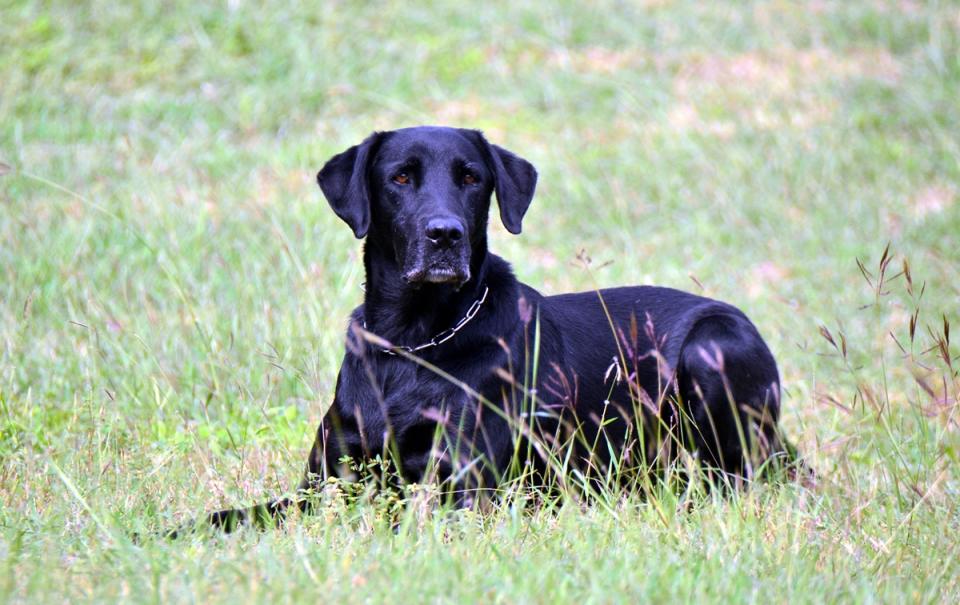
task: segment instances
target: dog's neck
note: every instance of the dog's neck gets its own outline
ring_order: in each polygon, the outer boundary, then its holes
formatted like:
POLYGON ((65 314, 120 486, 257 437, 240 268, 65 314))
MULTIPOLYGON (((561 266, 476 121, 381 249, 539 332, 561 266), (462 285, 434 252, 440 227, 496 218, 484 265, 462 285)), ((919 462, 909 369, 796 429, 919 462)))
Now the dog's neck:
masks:
POLYGON ((415 346, 427 341, 438 333, 454 326, 463 316, 471 305, 482 295, 490 263, 485 243, 475 247, 471 259, 471 279, 458 287, 452 284, 409 284, 401 276, 400 267, 392 250, 387 250, 368 239, 364 247, 364 262, 366 277, 363 316, 368 330, 397 345, 415 346))

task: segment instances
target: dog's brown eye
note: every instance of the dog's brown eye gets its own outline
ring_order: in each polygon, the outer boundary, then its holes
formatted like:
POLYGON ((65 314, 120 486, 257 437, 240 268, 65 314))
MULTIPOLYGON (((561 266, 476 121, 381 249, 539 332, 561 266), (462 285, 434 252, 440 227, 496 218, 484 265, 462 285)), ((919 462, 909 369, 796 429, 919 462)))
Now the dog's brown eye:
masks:
POLYGON ((410 179, 408 174, 404 172, 400 172, 392 177, 393 182, 399 185, 405 185, 409 183, 410 179))
POLYGON ((467 172, 463 177, 462 182, 466 185, 473 185, 478 182, 476 176, 467 172))

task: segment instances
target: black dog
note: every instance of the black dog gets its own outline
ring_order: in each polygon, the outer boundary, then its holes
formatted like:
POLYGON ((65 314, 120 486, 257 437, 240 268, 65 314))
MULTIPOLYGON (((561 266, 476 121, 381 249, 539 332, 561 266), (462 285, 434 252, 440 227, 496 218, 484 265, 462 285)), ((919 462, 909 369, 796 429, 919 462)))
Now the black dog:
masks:
POLYGON ((537 482, 572 474, 591 482, 631 476, 631 471, 670 461, 679 444, 690 449, 714 478, 751 479, 762 462, 784 451, 776 432, 780 391, 777 367, 771 352, 745 314, 729 304, 666 288, 644 286, 547 296, 516 280, 506 261, 488 252, 486 232, 491 195, 497 194, 500 218, 509 232, 518 234, 538 178, 531 163, 489 142, 478 131, 435 127, 418 127, 376 134, 329 160, 318 175, 318 183, 336 214, 364 239, 365 302, 352 313, 333 404, 322 421, 297 496, 248 509, 222 511, 208 516, 211 524, 229 529, 251 518, 259 522, 279 519, 290 504, 305 508, 306 495, 328 476, 351 478, 376 459, 403 482, 436 482, 461 505, 468 505, 477 494, 520 472, 537 482))

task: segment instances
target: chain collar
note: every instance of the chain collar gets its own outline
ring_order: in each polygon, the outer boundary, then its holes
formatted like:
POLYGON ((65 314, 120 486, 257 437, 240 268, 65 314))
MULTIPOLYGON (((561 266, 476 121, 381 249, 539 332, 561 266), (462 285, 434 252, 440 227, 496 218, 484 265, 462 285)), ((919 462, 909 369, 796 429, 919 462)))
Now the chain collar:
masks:
MULTIPOLYGON (((473 319, 478 312, 485 301, 489 292, 489 287, 484 285, 484 290, 478 299, 474 300, 464 316, 452 327, 444 330, 435 335, 427 342, 416 346, 398 345, 394 345, 389 348, 380 348, 381 352, 394 356, 398 355, 397 351, 400 350, 410 353, 415 353, 422 350, 438 346, 450 340, 473 319)), ((362 328, 367 329, 365 320, 362 328)))

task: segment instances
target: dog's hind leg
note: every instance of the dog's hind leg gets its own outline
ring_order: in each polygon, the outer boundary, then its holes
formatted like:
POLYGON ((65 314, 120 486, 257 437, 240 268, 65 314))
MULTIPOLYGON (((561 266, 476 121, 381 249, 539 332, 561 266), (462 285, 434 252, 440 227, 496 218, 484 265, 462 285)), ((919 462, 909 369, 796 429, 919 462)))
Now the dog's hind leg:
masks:
POLYGON ((772 457, 785 451, 777 431, 780 403, 780 385, 777 367, 773 356, 753 325, 744 317, 730 313, 710 315, 697 321, 686 338, 680 354, 677 378, 681 404, 681 437, 685 445, 696 452, 713 477, 718 469, 727 480, 752 479, 758 470, 772 457))

